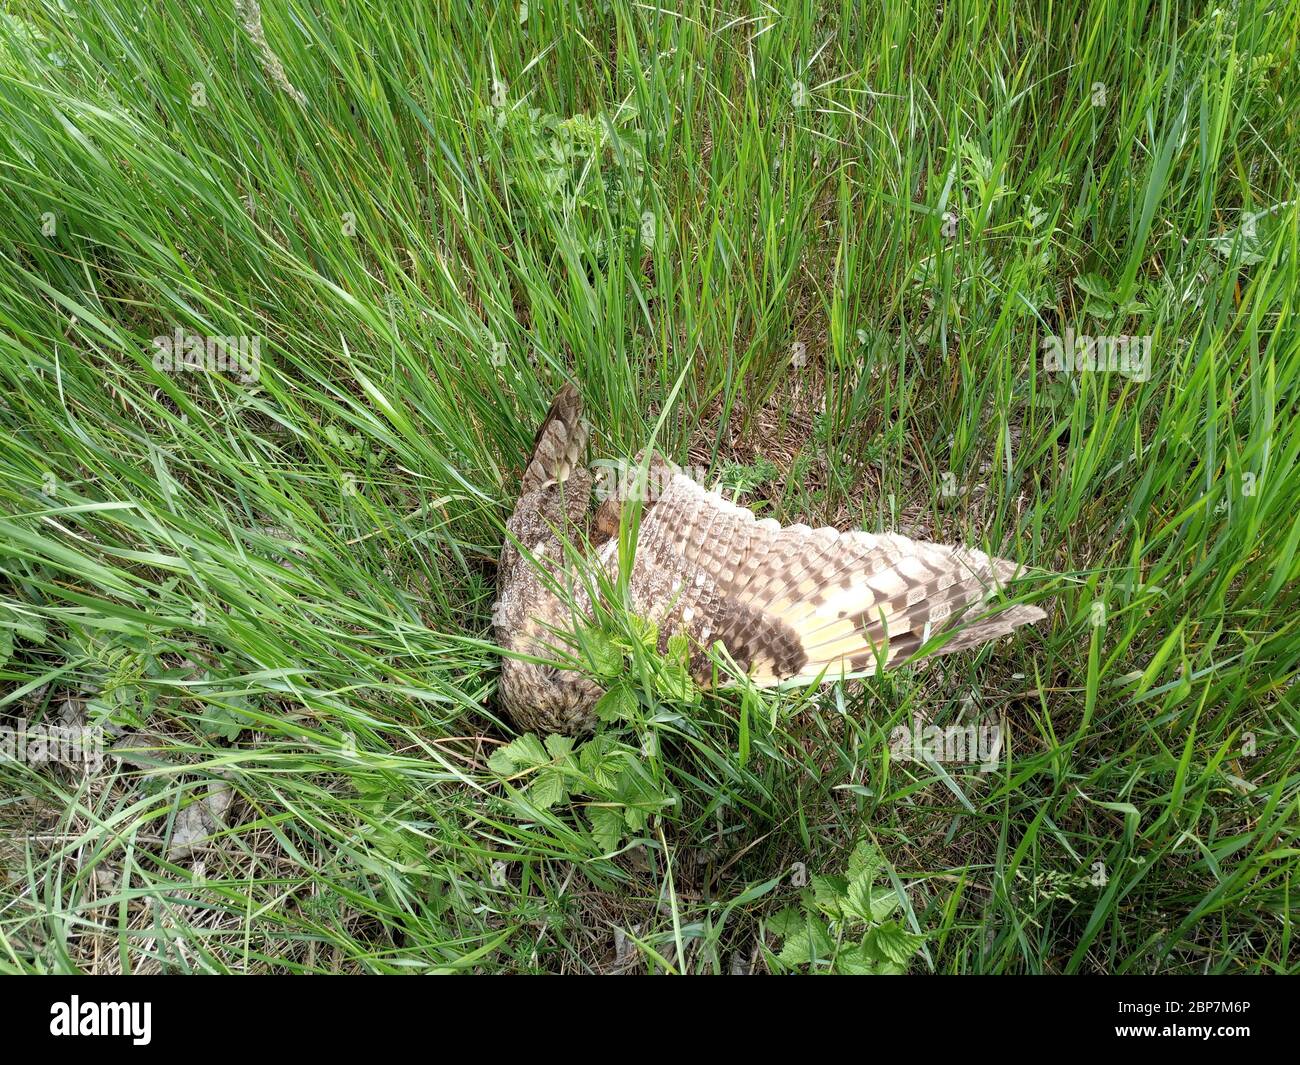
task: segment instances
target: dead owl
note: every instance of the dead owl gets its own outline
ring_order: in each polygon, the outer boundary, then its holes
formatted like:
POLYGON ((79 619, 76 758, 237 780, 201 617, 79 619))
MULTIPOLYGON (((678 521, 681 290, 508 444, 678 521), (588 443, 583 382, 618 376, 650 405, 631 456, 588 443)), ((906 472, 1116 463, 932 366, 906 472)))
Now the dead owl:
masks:
MULTIPOLYGON (((1016 563, 972 549, 915 541, 899 535, 779 525, 708 491, 657 456, 651 458, 658 490, 643 502, 629 584, 632 610, 657 625, 661 652, 674 632, 687 635, 694 678, 706 687, 716 674, 707 652, 717 641, 758 686, 837 679, 847 673, 871 672, 906 661, 932 637, 953 630, 954 636, 924 657, 970 649, 1046 617, 1038 607, 1023 605, 989 607, 988 600, 1019 571, 1016 563)), ((612 577, 617 575, 621 500, 616 494, 591 512, 592 476, 586 465, 587 430, 577 389, 566 384, 538 430, 500 556, 498 601, 494 610, 495 639, 505 651, 499 688, 502 703, 520 730, 576 734, 592 729, 602 688, 579 672, 552 664, 571 633, 590 613, 589 582, 574 580, 573 545, 589 546, 595 562, 612 577), (544 664, 513 655, 550 660, 544 664)))

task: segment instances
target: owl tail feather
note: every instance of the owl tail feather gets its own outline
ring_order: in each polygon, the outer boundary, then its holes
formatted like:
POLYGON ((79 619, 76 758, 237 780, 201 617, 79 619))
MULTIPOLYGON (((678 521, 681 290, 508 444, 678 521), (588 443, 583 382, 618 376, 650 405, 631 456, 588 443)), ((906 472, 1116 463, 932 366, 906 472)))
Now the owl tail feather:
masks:
POLYGON ((573 469, 581 464, 585 455, 588 437, 588 427, 582 417, 582 400, 573 383, 566 383, 553 399, 549 412, 536 433, 532 454, 521 481, 521 496, 545 487, 565 481, 573 469))

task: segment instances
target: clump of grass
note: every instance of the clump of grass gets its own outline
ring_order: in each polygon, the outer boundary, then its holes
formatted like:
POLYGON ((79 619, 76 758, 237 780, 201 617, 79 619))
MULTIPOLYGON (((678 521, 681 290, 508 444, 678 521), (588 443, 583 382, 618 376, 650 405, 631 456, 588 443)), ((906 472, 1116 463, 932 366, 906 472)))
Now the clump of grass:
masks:
POLYGON ((1296 869, 1300 356, 1290 312, 1297 290, 1295 11, 1270 5, 1156 7, 1138 20, 1119 2, 1023 7, 819 4, 734 17, 692 2, 676 13, 619 2, 582 11, 542 1, 497 17, 419 5, 262 4, 259 41, 239 21, 254 8, 32 2, 4 15, 0 94, 11 114, 0 143, 0 724, 88 721, 108 729, 105 767, 0 763, 0 967, 23 971, 726 971, 776 967, 778 915, 801 900, 792 870, 841 870, 868 829, 888 870, 913 969, 946 972, 1282 972, 1297 968, 1291 930, 1296 869), (967 540, 1024 558, 1055 605, 1050 623, 1018 643, 825 692, 675 691, 623 630, 621 700, 594 740, 533 746, 498 716, 489 620, 502 527, 537 419, 562 379, 583 386, 601 454, 635 454, 652 436, 676 458, 740 472, 773 516, 967 540), (997 767, 892 757, 892 731, 915 721, 955 724, 972 704, 1009 737, 997 767), (1046 371, 1043 343, 1064 333, 1151 338, 1149 374, 1046 371), (257 337, 259 372, 157 369, 155 337, 257 337), (208 841, 181 855, 176 829, 217 784, 230 794, 208 841))

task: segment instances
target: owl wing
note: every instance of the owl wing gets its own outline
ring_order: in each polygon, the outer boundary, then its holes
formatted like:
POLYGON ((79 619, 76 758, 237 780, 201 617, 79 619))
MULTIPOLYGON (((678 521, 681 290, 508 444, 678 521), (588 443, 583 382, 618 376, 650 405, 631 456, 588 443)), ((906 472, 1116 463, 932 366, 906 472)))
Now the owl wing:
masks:
POLYGON ((532 451, 522 477, 518 496, 507 523, 497 572, 504 587, 508 587, 517 572, 521 572, 518 543, 531 551, 560 531, 570 536, 583 524, 590 501, 591 478, 584 465, 589 434, 579 393, 572 384, 566 383, 555 396, 545 418, 536 432, 532 451))
POLYGON ((520 497, 564 481, 581 465, 586 453, 589 430, 583 418, 582 399, 573 383, 565 383, 554 398, 546 416, 536 432, 531 456, 521 479, 520 497))
POLYGON ((954 633, 925 657, 976 647, 1046 616, 1038 607, 1022 605, 976 610, 1019 572, 1017 564, 976 550, 917 541, 898 535, 780 525, 772 519, 762 520, 678 472, 671 475, 660 498, 644 506, 629 585, 634 608, 660 626, 661 642, 680 630, 691 639, 693 672, 705 682, 712 670, 704 651, 719 640, 733 660, 759 685, 837 678, 845 673, 873 672, 905 661, 936 634, 954 633))

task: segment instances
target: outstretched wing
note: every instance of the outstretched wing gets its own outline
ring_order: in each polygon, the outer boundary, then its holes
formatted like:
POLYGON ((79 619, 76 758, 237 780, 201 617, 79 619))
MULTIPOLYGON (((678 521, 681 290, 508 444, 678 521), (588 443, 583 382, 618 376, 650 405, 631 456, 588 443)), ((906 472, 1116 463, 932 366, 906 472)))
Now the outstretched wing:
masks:
POLYGON ((643 511, 630 585, 634 608, 660 625, 661 638, 680 630, 689 634, 694 652, 691 666, 703 680, 709 667, 704 652, 716 640, 759 685, 830 678, 899 664, 935 636, 965 624, 932 654, 943 654, 976 646, 1046 617, 1036 606, 981 607, 1018 573, 1018 564, 970 549, 916 541, 897 535, 780 525, 772 519, 757 521, 751 512, 707 491, 683 474, 675 472, 661 497, 643 511))

